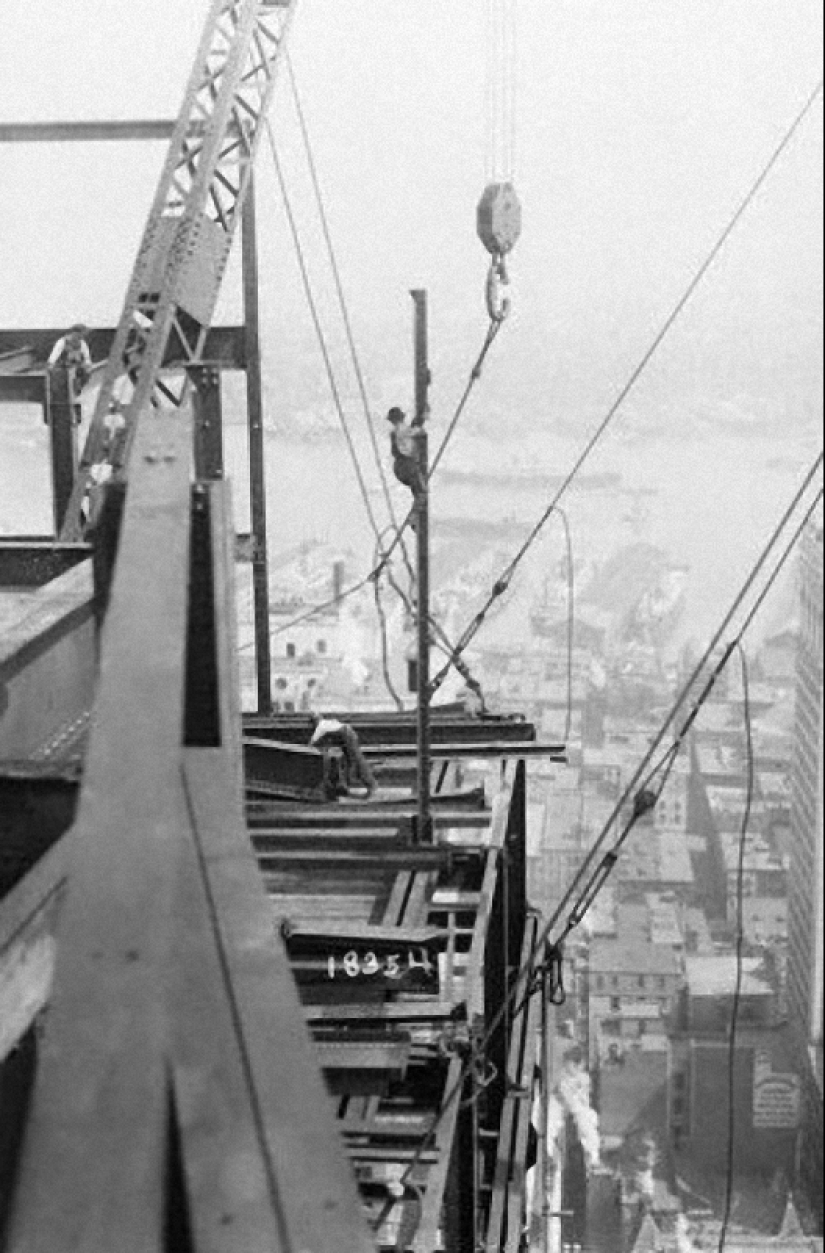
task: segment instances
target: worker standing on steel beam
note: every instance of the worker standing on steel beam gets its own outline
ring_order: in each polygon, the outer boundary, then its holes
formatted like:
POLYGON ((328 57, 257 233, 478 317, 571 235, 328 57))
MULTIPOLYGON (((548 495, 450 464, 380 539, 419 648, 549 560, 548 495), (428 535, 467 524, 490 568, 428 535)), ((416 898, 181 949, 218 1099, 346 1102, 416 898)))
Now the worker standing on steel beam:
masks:
POLYGON ((376 786, 376 781, 371 768, 365 757, 357 734, 351 725, 334 718, 312 715, 313 733, 310 742, 311 746, 319 749, 336 747, 341 750, 344 758, 347 787, 362 785, 366 790, 367 797, 373 796, 376 786))
MULTIPOLYGON (((70 372, 72 396, 77 399, 91 376, 92 368, 92 360, 86 337, 89 329, 83 323, 74 323, 54 344, 47 361, 49 371, 60 366, 70 372)), ((74 420, 78 425, 82 417, 80 405, 76 404, 74 408, 74 420)))

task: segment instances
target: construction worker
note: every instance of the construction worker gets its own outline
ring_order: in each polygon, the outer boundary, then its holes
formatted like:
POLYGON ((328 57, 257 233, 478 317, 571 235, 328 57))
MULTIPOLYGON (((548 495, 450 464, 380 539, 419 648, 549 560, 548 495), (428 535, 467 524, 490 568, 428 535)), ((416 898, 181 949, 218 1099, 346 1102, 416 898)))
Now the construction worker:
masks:
POLYGON ((136 308, 132 313, 131 320, 122 355, 122 362, 128 378, 133 387, 137 384, 140 367, 148 338, 152 325, 151 319, 136 308))
POLYGON ((392 424, 391 445, 394 473, 397 480, 410 489, 415 499, 424 487, 421 470, 418 437, 420 422, 408 423, 404 413, 399 407, 392 407, 386 418, 392 424))
POLYGON ((365 789, 368 798, 374 793, 376 786, 375 777, 363 753, 358 736, 352 726, 335 718, 312 715, 313 733, 310 742, 311 746, 319 749, 335 747, 341 749, 344 759, 347 787, 362 785, 365 789))
MULTIPOLYGON (((86 337, 88 329, 83 323, 74 323, 54 344, 47 361, 48 370, 62 367, 71 372, 72 397, 77 399, 91 376, 92 368, 92 360, 86 337)), ((79 425, 82 415, 81 407, 77 403, 74 407, 74 421, 79 425)))
POLYGON ((74 370, 74 381, 76 395, 80 392, 91 376, 92 360, 86 337, 89 330, 83 323, 75 323, 55 343, 49 355, 47 365, 52 368, 58 365, 74 370))

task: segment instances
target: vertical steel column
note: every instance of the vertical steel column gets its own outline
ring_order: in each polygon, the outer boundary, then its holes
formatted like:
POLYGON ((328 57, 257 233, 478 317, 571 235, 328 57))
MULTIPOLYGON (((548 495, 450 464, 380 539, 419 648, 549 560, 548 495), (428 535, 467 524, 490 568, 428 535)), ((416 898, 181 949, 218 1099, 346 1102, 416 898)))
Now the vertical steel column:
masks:
POLYGON ((268 562, 261 362, 255 191, 254 176, 250 173, 242 214, 242 247, 249 449, 251 530, 253 547, 253 586, 257 676, 258 712, 268 714, 272 710, 270 624, 269 619, 268 562))
POLYGON ((219 367, 207 362, 189 368, 194 387, 195 472, 197 479, 220 480, 224 475, 223 452, 221 386, 219 367))
POLYGON ((74 485, 78 461, 77 426, 75 420, 76 403, 74 396, 73 371, 59 366, 47 373, 46 386, 47 419, 49 426, 54 528, 57 536, 61 531, 74 485))
POLYGON ((430 577, 429 564, 429 462, 426 423, 429 413, 429 383, 427 292, 415 289, 411 293, 415 306, 414 338, 415 360, 415 414, 413 422, 418 438, 419 467, 420 481, 415 497, 417 552, 417 595, 416 599, 418 648, 417 681, 418 745, 418 815, 417 838, 424 843, 431 843, 433 836, 431 812, 430 690, 430 649, 429 626, 430 577))

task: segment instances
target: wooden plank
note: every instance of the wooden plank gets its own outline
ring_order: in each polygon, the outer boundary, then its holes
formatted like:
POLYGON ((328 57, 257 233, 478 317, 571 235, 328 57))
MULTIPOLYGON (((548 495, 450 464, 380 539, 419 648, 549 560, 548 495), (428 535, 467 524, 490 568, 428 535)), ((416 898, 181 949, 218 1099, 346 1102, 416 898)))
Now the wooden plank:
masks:
POLYGON ((188 563, 190 425, 186 413, 144 413, 139 422, 119 554, 102 645, 99 687, 78 816, 78 833, 59 933, 53 1000, 30 1108, 7 1245, 9 1253, 60 1248, 63 1253, 148 1253, 161 1247, 167 1112, 163 975, 168 959, 178 841, 179 767, 188 563))

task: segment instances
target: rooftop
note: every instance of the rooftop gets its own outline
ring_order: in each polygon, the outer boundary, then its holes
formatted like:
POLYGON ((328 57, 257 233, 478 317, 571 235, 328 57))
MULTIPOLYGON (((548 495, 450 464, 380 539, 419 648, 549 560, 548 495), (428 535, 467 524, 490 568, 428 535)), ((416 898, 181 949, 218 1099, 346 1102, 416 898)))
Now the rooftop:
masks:
MULTIPOLYGON (((685 962, 685 971, 690 994, 694 997, 721 997, 732 996, 736 985, 737 971, 737 962, 735 953, 689 956, 685 962)), ((772 986, 756 973, 762 964, 760 958, 745 958, 742 994, 748 997, 759 996, 774 997, 772 986)))
POLYGON ((661 975, 677 977, 680 971, 680 964, 676 955, 671 949, 656 946, 638 941, 630 941, 594 938, 590 951, 590 973, 638 975, 661 975))

